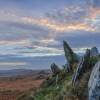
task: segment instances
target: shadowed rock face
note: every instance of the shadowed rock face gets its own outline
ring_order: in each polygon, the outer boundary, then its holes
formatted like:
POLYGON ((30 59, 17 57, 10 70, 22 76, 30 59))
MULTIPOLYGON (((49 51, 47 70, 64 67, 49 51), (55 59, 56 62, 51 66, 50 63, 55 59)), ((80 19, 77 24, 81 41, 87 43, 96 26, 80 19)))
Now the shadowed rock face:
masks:
POLYGON ((100 100, 100 61, 97 63, 96 64, 93 69, 89 80, 88 87, 89 96, 89 100, 100 100))
POLYGON ((54 63, 52 64, 51 65, 51 70, 54 75, 58 74, 60 72, 60 68, 54 63))
POLYGON ((95 47, 93 47, 90 52, 90 56, 93 57, 100 55, 99 54, 98 49, 95 47))
POLYGON ((66 65, 65 63, 65 67, 64 71, 66 72, 70 72, 71 70, 70 63, 68 61, 66 65))
POLYGON ((77 68, 73 76, 72 83, 74 86, 76 82, 78 79, 79 81, 79 79, 82 75, 89 65, 90 54, 90 50, 87 49, 85 54, 80 60, 77 66, 77 68))
POLYGON ((73 51, 67 43, 66 41, 63 41, 63 45, 66 59, 67 59, 68 67, 67 65, 68 69, 72 70, 72 65, 76 62, 78 61, 78 57, 73 51), (69 69, 69 67, 70 67, 70 68, 69 69))

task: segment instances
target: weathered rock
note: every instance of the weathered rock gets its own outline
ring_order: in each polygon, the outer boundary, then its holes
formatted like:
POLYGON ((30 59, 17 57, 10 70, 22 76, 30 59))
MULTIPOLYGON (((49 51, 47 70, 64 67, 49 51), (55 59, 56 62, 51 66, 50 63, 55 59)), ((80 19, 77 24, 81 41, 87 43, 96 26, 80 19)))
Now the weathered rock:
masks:
POLYGON ((66 62, 68 63, 63 66, 64 70, 65 73, 70 72, 71 68, 70 67, 69 62, 66 62))
POLYGON ((54 63, 52 64, 51 65, 51 70, 53 74, 54 75, 58 74, 60 72, 60 68, 54 63))
POLYGON ((100 100, 100 61, 97 63, 96 63, 92 71, 89 81, 88 85, 89 99, 87 100, 100 100))
POLYGON ((95 47, 93 47, 90 52, 90 56, 93 57, 100 55, 99 54, 98 49, 95 47))
POLYGON ((79 80, 82 75, 85 71, 87 68, 88 70, 90 56, 90 51, 91 50, 87 49, 85 54, 80 60, 77 66, 77 68, 73 76, 72 81, 73 86, 75 84, 77 80, 79 80))
POLYGON ((72 64, 78 61, 78 57, 73 51, 67 43, 66 41, 63 41, 63 45, 66 59, 67 59, 67 62, 69 66, 67 67, 71 67, 68 69, 72 69, 72 64))

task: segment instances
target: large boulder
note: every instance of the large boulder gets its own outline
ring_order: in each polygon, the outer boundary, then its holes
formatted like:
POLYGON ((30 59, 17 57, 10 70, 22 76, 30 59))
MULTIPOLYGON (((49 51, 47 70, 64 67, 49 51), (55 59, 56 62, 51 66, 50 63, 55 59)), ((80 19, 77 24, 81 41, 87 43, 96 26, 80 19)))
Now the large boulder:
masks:
POLYGON ((52 64, 51 65, 51 70, 54 76, 55 75, 56 75, 61 71, 59 67, 54 63, 52 64))
POLYGON ((91 50, 87 49, 85 54, 80 60, 77 66, 77 68, 73 76, 72 81, 72 83, 74 86, 77 81, 78 80, 79 80, 81 76, 82 76, 86 69, 87 70, 88 69, 90 56, 90 51, 91 50))
POLYGON ((88 87, 89 99, 87 100, 100 100, 100 61, 97 63, 96 63, 93 69, 89 80, 88 87))
POLYGON ((78 62, 78 57, 73 51, 66 41, 63 41, 63 45, 66 59, 67 59, 68 67, 71 67, 69 69, 71 70, 72 69, 72 65, 77 62, 78 62))
POLYGON ((95 47, 93 47, 90 52, 90 56, 93 57, 95 57, 99 55, 98 49, 95 47))

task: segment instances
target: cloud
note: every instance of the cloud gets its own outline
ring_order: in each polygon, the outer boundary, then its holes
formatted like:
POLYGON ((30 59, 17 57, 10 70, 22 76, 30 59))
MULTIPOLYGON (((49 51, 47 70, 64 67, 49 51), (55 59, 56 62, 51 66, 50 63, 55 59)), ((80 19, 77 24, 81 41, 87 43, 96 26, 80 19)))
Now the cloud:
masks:
MULTIPOLYGON (((89 1, 90 5, 87 4, 82 2, 79 3, 74 5, 69 5, 54 9, 51 10, 46 12, 42 12, 42 15, 35 16, 31 14, 30 14, 26 11, 27 14, 22 13, 21 15, 16 9, 14 13, 13 9, 7 10, 0 10, 0 20, 0 45, 1 53, 11 54, 17 54, 31 56, 41 56, 46 55, 44 56, 51 55, 58 55, 63 54, 63 50, 62 43, 63 40, 67 40, 72 46, 75 51, 82 51, 86 48, 96 44, 98 47, 98 43, 99 39, 98 40, 100 29, 100 16, 99 1, 97 0, 97 1, 93 3, 91 0, 89 1), (4 51, 2 50, 5 48, 6 48, 4 51), (84 6, 82 6, 83 3, 84 6)), ((34 6, 33 9, 34 11, 34 6)))
POLYGON ((23 56, 26 57, 30 56, 31 57, 38 57, 51 56, 61 55, 64 54, 63 50, 58 49, 56 48, 44 47, 36 46, 33 50, 31 47, 31 49, 19 51, 18 53, 23 56))
MULTIPOLYGON (((23 32, 28 30, 35 31, 34 34, 42 30, 47 30, 48 32, 46 33, 49 33, 53 31, 60 32, 58 33, 63 32, 67 32, 80 30, 85 31, 92 31, 90 32, 95 31, 93 32, 98 31, 99 31, 99 21, 100 21, 99 17, 99 13, 100 11, 95 8, 92 7, 91 9, 84 7, 76 6, 73 6, 69 7, 65 7, 62 9, 54 11, 51 13, 46 13, 44 16, 36 18, 31 16, 20 16, 13 14, 9 14, 9 16, 11 15, 15 15, 12 17, 8 17, 12 19, 9 20, 13 20, 8 25, 14 28, 14 26, 17 30, 22 31, 19 29, 23 29, 23 32)), ((44 33, 43 31, 42 34, 44 33)))
POLYGON ((26 65, 28 63, 22 62, 0 62, 0 66, 17 66, 26 65))
POLYGON ((10 45, 19 44, 25 44, 25 45, 29 44, 30 41, 27 39, 25 40, 21 40, 17 41, 19 40, 13 40, 15 41, 11 40, 12 41, 8 40, 10 41, 4 40, 0 41, 0 45, 7 45, 12 44, 10 45))
POLYGON ((36 19, 25 17, 27 18, 22 19, 27 23, 39 25, 45 27, 49 29, 51 29, 55 31, 62 32, 66 32, 78 30, 92 31, 95 31, 95 29, 93 29, 90 25, 89 27, 88 23, 82 23, 76 22, 78 23, 69 23, 71 24, 67 23, 69 24, 63 23, 59 23, 61 22, 54 21, 51 19, 52 20, 46 19, 36 19))
POLYGON ((100 8, 100 0, 90 0, 92 6, 96 8, 100 8))
POLYGON ((98 17, 100 14, 100 9, 92 8, 94 7, 83 8, 79 6, 74 6, 70 7, 66 7, 63 9, 55 11, 51 13, 46 13, 46 16, 45 16, 41 18, 25 17, 22 18, 23 22, 29 24, 33 24, 46 28, 59 32, 67 32, 79 30, 88 31, 96 31, 94 32, 100 31, 98 27, 99 25, 98 21, 100 21, 100 18, 98 17))

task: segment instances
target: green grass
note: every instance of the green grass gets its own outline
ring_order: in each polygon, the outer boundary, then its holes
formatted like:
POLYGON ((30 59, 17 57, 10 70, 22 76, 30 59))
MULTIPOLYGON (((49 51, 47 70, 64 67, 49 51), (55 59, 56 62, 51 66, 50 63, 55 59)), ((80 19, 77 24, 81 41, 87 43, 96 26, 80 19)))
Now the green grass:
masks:
POLYGON ((71 74, 67 74, 63 79, 59 81, 57 85, 55 84, 49 86, 45 86, 45 87, 39 89, 34 98, 36 100, 58 100, 63 96, 66 91, 69 92, 67 91, 71 90, 72 86, 71 84, 72 74, 70 73, 71 74))
MULTIPOLYGON (((83 74, 81 79, 79 80, 79 84, 77 86, 73 87, 72 84, 72 77, 73 73, 64 73, 64 71, 61 71, 61 73, 59 73, 59 79, 57 85, 55 82, 55 77, 50 77, 49 80, 50 81, 52 80, 53 83, 52 84, 48 84, 48 80, 44 82, 43 88, 42 86, 37 92, 34 97, 34 100, 81 100, 85 99, 83 100, 87 99, 87 86, 89 78, 91 71, 91 69, 90 69, 88 70, 83 74)), ((97 62, 100 60, 100 57, 92 57, 94 58, 90 58, 90 68, 92 68, 95 64, 97 62)))

